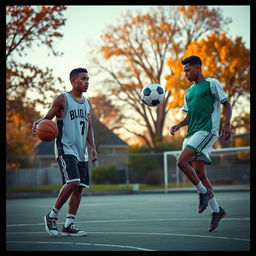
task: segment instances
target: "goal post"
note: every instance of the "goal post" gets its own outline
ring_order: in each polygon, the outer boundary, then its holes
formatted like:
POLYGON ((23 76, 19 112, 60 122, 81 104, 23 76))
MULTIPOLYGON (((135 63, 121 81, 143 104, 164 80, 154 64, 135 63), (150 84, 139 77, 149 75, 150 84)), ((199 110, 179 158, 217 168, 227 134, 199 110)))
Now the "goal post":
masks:
MULTIPOLYGON (((175 160, 175 163, 173 163, 175 171, 176 183, 176 187, 179 187, 180 183, 180 170, 176 164, 176 160, 178 156, 181 152, 181 150, 177 150, 179 151, 164 151, 163 157, 164 177, 164 181, 165 193, 168 193, 168 185, 169 177, 168 173, 170 165, 169 163, 168 165, 168 156, 173 156, 175 160)), ((246 146, 244 147, 233 147, 229 148, 213 149, 211 151, 211 157, 212 157, 219 154, 220 156, 221 154, 225 155, 228 153, 235 154, 239 152, 246 152, 250 151, 250 146, 246 146)))

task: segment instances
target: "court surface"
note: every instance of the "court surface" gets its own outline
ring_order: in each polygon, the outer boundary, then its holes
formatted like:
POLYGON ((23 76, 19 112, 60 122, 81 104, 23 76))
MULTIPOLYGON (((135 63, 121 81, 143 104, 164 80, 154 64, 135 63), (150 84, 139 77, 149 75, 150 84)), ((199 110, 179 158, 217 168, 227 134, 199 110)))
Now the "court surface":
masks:
POLYGON ((43 219, 55 202, 55 198, 21 199, 6 200, 6 251, 13 251, 246 251, 250 250, 250 192, 215 192, 218 203, 229 213, 226 217, 220 221, 219 227, 214 231, 210 233, 208 229, 211 219, 211 213, 208 208, 201 214, 197 214, 198 196, 196 192, 189 193, 147 194, 141 194, 102 196, 83 196, 75 223, 77 227, 88 232, 87 237, 62 237, 60 233, 65 220, 67 209, 66 204, 61 210, 58 221, 59 237, 53 238, 46 233, 43 219))

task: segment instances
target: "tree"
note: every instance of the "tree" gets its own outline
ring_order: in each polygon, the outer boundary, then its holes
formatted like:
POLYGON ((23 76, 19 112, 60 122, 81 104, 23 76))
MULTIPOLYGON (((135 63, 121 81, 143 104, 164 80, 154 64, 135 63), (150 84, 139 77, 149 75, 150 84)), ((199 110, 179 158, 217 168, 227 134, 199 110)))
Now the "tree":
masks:
POLYGON ((59 53, 54 51, 53 40, 57 37, 62 37, 63 35, 58 32, 59 27, 65 24, 65 20, 62 11, 66 9, 66 7, 61 5, 53 6, 35 6, 17 5, 13 6, 6 6, 6 22, 7 20, 6 29, 6 58, 9 58, 14 51, 21 57, 25 55, 27 49, 32 47, 32 44, 36 43, 37 46, 44 45, 48 46, 51 50, 54 55, 58 55, 59 53))
MULTIPOLYGON (((225 32, 217 34, 213 32, 206 37, 197 42, 193 40, 188 47, 183 58, 193 55, 198 55, 202 59, 203 65, 202 67, 204 76, 213 77, 219 80, 222 84, 227 94, 232 106, 239 114, 234 120, 233 126, 233 130, 238 128, 245 127, 249 120, 249 116, 243 107, 244 106, 243 101, 247 99, 248 103, 250 99, 250 50, 247 49, 242 41, 241 37, 237 37, 233 40, 227 37, 225 32)), ((185 82, 180 81, 178 75, 167 76, 167 86, 174 94, 176 100, 173 101, 171 107, 181 107, 185 91, 185 87, 188 88, 185 84, 185 82)), ((173 63, 173 61, 169 60, 168 64, 172 70, 179 73, 182 68, 181 60, 177 63, 173 63)))
POLYGON ((6 6, 6 88, 7 102, 15 100, 21 101, 25 104, 33 104, 31 105, 41 104, 45 106, 49 105, 48 99, 52 96, 56 95, 59 91, 54 84, 63 82, 60 78, 57 79, 53 77, 51 69, 46 68, 45 71, 34 65, 27 63, 18 63, 17 61, 18 57, 22 57, 27 54, 28 49, 32 48, 36 44, 37 46, 44 45, 51 50, 52 54, 58 57, 61 53, 54 51, 54 42, 56 38, 60 38, 64 35, 58 32, 59 28, 65 24, 65 19, 62 12, 67 8, 63 6, 37 6, 15 5, 15 6, 6 6), (41 98, 31 98, 29 97, 34 94, 38 94, 41 98))
POLYGON ((133 129, 123 126, 127 131, 143 139, 146 144, 150 147, 154 147, 158 142, 163 140, 163 130, 164 124, 167 114, 170 109, 168 102, 171 98, 171 92, 166 86, 166 101, 155 108, 148 108, 140 101, 140 93, 143 87, 146 83, 153 82, 164 84, 164 77, 166 60, 172 56, 172 60, 177 60, 179 56, 183 53, 185 48, 192 40, 196 40, 209 31, 218 31, 231 21, 224 19, 219 9, 210 10, 205 6, 193 6, 193 13, 196 15, 187 15, 183 7, 176 6, 166 7, 161 6, 157 8, 152 8, 150 12, 146 14, 137 13, 134 17, 129 11, 123 16, 119 26, 109 26, 106 32, 103 33, 102 38, 103 44, 99 50, 107 63, 94 59, 95 64, 109 75, 108 82, 111 91, 118 101, 123 103, 122 113, 124 114, 126 121, 133 129), (190 21, 197 25, 191 31, 190 21))
MULTIPOLYGON (((7 129, 6 136, 6 141, 7 155, 12 156, 16 155, 20 156, 32 154, 32 149, 37 139, 31 134, 31 126, 33 121, 39 118, 40 114, 34 107, 40 105, 45 106, 49 105, 49 98, 54 96, 59 92, 55 85, 58 80, 61 84, 61 78, 55 78, 52 74, 52 70, 47 68, 44 70, 30 63, 19 63, 23 56, 27 55, 29 49, 36 44, 37 46, 44 45, 56 56, 61 55, 54 50, 54 42, 56 38, 61 38, 62 34, 58 32, 59 28, 65 24, 65 20, 62 12, 67 8, 63 6, 36 6, 17 5, 6 7, 6 125, 7 129), (36 98, 32 97, 37 94, 36 98)), ((12 166, 22 166, 22 161, 18 158, 10 162, 12 166)))
POLYGON ((100 92, 95 96, 89 97, 89 99, 93 107, 92 108, 93 114, 97 119, 103 123, 112 131, 120 128, 119 122, 123 117, 120 110, 118 106, 114 105, 109 97, 108 97, 104 94, 100 92))
POLYGON ((31 160, 28 156, 32 156, 31 151, 38 139, 32 135, 31 131, 32 121, 38 119, 41 115, 31 106, 25 106, 20 102, 16 101, 12 103, 15 104, 17 108, 19 107, 21 111, 18 112, 12 108, 12 104, 7 104, 6 129, 6 143, 7 165, 9 167, 26 167, 30 165, 31 160))

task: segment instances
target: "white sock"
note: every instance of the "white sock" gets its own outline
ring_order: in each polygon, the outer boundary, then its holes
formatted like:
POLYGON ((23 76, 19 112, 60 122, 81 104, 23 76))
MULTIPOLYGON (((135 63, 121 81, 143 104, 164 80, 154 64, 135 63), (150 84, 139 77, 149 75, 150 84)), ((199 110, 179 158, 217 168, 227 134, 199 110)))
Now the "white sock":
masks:
POLYGON ((68 213, 66 219, 64 226, 67 227, 72 223, 74 223, 75 215, 71 214, 68 213))
POLYGON ((209 205, 212 212, 217 212, 217 214, 220 210, 219 206, 216 200, 215 196, 209 200, 209 205))
POLYGON ((205 186, 201 183, 201 181, 199 181, 199 183, 195 186, 198 191, 198 193, 202 193, 203 194, 207 192, 207 190, 205 186))
POLYGON ((51 218, 58 218, 58 216, 59 210, 54 207, 53 208, 50 213, 49 216, 51 218))

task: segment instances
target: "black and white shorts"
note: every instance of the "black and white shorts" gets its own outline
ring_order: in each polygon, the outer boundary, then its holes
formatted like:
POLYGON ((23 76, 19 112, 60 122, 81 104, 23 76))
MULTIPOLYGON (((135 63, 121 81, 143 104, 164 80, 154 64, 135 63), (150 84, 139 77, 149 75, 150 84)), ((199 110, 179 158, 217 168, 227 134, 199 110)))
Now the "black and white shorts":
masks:
POLYGON ((78 181, 80 182, 80 186, 84 187, 89 188, 89 176, 88 161, 84 162, 79 162, 75 156, 71 155, 60 155, 57 159, 57 161, 59 165, 62 177, 62 180, 63 184, 70 183, 68 182, 78 181))

